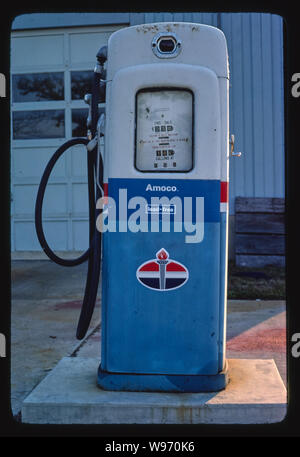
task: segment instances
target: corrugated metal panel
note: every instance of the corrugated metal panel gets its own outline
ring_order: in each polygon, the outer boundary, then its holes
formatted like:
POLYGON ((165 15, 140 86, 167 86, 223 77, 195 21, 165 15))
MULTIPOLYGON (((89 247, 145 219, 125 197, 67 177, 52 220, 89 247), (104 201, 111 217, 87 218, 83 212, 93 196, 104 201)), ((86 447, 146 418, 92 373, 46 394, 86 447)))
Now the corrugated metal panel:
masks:
POLYGON ((30 14, 25 14, 17 16, 12 23, 12 30, 24 30, 50 28, 74 27, 83 26, 91 26, 119 24, 127 24, 130 22, 132 14, 128 13, 32 13, 30 14))
POLYGON ((283 31, 282 18, 276 15, 264 13, 162 13, 145 13, 138 19, 146 23, 172 21, 196 22, 216 26, 222 29, 227 39, 230 70, 230 132, 235 134, 235 150, 243 152, 242 158, 230 158, 230 213, 234 213, 234 200, 236 196, 269 197, 284 197, 284 105, 283 82, 283 31))
POLYGON ((226 36, 228 45, 230 72, 230 132, 235 134, 236 144, 236 150, 243 151, 243 156, 239 158, 231 158, 230 163, 230 213, 234 212, 233 204, 236 196, 269 197, 284 197, 284 105, 283 82, 283 39, 282 20, 280 16, 262 13, 221 13, 221 28, 226 36))
POLYGON ((184 22, 190 22, 201 23, 210 25, 217 26, 219 13, 209 13, 187 12, 189 13, 183 12, 174 13, 166 12, 157 12, 153 13, 144 13, 144 23, 163 22, 173 21, 184 22))

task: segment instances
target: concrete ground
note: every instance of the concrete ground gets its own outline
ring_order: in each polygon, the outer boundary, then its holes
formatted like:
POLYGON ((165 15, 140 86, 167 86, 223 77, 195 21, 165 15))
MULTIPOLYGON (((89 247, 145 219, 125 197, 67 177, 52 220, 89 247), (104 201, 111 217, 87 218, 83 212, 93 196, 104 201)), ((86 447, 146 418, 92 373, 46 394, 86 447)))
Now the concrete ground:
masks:
MULTIPOLYGON (((87 337, 81 342, 77 340, 75 334, 84 290, 87 268, 86 264, 70 268, 61 267, 48 260, 14 260, 12 264, 12 274, 11 381, 11 405, 13 414, 17 415, 20 411, 23 400, 59 361, 66 356, 99 357, 101 333, 100 320, 100 301, 98 301, 87 337)), ((274 359, 282 379, 286 385, 286 336, 285 301, 267 301, 229 300, 227 312, 227 358, 274 359)))

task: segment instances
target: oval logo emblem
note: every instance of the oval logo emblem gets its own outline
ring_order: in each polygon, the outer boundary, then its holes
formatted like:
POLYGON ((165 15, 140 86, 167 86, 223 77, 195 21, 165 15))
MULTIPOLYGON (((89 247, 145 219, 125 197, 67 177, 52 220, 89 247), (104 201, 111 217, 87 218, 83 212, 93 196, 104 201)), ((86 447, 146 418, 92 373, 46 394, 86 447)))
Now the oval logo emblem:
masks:
POLYGON ((189 276, 188 269, 182 264, 174 260, 169 258, 169 253, 163 248, 156 253, 156 258, 147 261, 138 267, 136 274, 138 281, 144 286, 151 289, 159 291, 167 291, 176 289, 184 285, 187 281, 189 276))

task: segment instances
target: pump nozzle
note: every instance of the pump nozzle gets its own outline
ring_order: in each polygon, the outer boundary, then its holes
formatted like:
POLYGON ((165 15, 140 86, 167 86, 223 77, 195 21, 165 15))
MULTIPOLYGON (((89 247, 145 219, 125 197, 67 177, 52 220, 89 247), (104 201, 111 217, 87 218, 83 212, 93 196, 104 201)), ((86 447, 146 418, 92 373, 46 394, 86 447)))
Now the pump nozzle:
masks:
POLYGON ((94 72, 99 74, 100 78, 99 79, 99 101, 100 103, 104 103, 105 101, 106 81, 105 82, 106 76, 106 71, 104 68, 104 63, 106 62, 107 58, 107 46, 102 46, 99 50, 96 55, 97 60, 97 64, 95 68, 94 72))
POLYGON ((107 59, 107 46, 104 46, 100 48, 96 55, 98 61, 101 66, 103 66, 107 59))

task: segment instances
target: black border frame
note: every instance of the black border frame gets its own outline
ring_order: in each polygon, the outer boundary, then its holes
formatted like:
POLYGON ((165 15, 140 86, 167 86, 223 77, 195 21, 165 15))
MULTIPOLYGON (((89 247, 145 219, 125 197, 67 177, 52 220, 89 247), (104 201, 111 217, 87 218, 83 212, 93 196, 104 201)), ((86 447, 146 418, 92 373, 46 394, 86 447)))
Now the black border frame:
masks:
MULTIPOLYGON (((245 3, 234 6, 223 2, 219 4, 214 3, 200 5, 199 10, 194 4, 174 9, 174 4, 164 3, 164 11, 180 12, 239 13, 260 13, 277 14, 283 18, 284 87, 285 119, 285 181, 287 242, 286 246, 287 314, 288 410, 287 415, 282 422, 273 424, 193 425, 172 426, 164 425, 89 425, 45 425, 23 424, 13 418, 10 407, 10 326, 11 297, 10 213, 10 83, 10 37, 12 21, 19 15, 34 13, 66 13, 70 12, 83 13, 93 12, 110 13, 149 13, 162 11, 161 4, 158 9, 152 4, 147 7, 137 9, 127 4, 122 7, 113 2, 96 10, 95 5, 87 3, 81 8, 72 8, 68 5, 53 1, 46 3, 20 7, 12 3, 5 6, 0 17, 0 36, 2 45, 0 49, 0 70, 6 77, 6 98, 0 100, 1 127, 0 132, 2 155, 0 187, 3 204, 2 209, 1 240, 2 244, 1 257, 3 267, 1 274, 3 299, 0 308, 0 331, 6 335, 7 353, 5 358, 0 358, 0 437, 97 437, 97 449, 104 451, 107 444, 117 439, 119 443, 128 442, 148 443, 150 437, 161 437, 176 440, 180 437, 184 437, 184 441, 195 440, 195 456, 203 452, 204 438, 234 437, 236 442, 236 437, 260 437, 273 438, 300 437, 300 357, 294 359, 291 354, 291 335, 300 331, 299 282, 297 246, 299 245, 299 231, 297 223, 299 207, 298 174, 300 98, 293 98, 291 94, 291 78, 294 73, 300 72, 299 35, 299 19, 293 3, 289 10, 287 5, 274 6, 274 2, 264 3, 245 3)), ((215 446, 216 440, 213 440, 214 451, 219 449, 215 446)), ((224 442, 220 443, 224 453, 224 442)), ((258 448, 254 441, 256 453, 258 448)))

